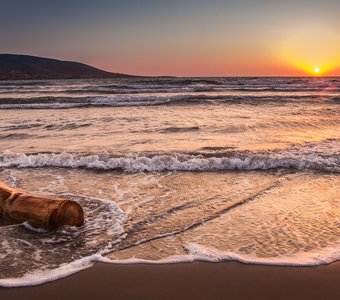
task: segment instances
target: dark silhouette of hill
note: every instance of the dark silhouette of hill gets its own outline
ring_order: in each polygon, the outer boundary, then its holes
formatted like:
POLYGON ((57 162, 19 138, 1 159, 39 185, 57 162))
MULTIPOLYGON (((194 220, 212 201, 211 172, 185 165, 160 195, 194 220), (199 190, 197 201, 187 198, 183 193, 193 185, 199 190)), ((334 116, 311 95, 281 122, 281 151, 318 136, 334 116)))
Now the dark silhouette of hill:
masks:
POLYGON ((43 79, 66 79, 99 78, 109 78, 130 77, 131 75, 107 72, 82 63, 70 61, 64 61, 27 55, 7 54, 0 54, 0 80, 20 80, 43 79))

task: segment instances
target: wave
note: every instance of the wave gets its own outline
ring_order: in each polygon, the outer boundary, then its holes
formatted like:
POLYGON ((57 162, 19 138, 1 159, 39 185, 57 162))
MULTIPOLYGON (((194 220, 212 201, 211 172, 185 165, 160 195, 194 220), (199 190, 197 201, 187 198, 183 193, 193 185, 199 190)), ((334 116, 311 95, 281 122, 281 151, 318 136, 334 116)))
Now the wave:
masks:
POLYGON ((194 126, 190 127, 168 127, 160 131, 163 133, 171 133, 184 132, 199 131, 200 129, 200 127, 198 126, 194 126))
POLYGON ((9 134, 0 134, 0 140, 18 140, 31 138, 32 136, 31 134, 19 133, 13 133, 9 134))
POLYGON ((285 169, 306 170, 315 170, 325 172, 340 173, 340 155, 336 154, 328 154, 315 152, 301 151, 292 148, 291 150, 278 152, 240 152, 214 153, 210 154, 200 153, 191 154, 175 153, 151 153, 126 156, 112 157, 106 153, 102 154, 92 154, 86 155, 66 152, 57 153, 18 154, 7 151, 0 154, 0 167, 7 168, 31 168, 56 167, 76 169, 81 168, 95 170, 111 171, 115 170, 129 172, 181 171, 213 171, 236 170, 244 171, 249 170, 267 170, 281 168, 285 169))
POLYGON ((100 87, 82 88, 65 88, 61 90, 56 90, 52 88, 37 91, 30 89, 21 89, 20 91, 8 89, 0 90, 0 95, 6 95, 12 93, 25 97, 25 95, 30 95, 30 93, 39 93, 40 97, 48 97, 49 94, 52 98, 56 93, 63 95, 66 97, 69 95, 96 95, 135 94, 146 94, 169 93, 179 93, 198 92, 221 91, 228 91, 228 88, 220 89, 215 89, 214 87, 204 86, 182 87, 163 86, 159 87, 142 87, 138 88, 123 86, 125 87, 120 87, 104 88, 100 87))
POLYGON ((0 98, 0 109, 57 109, 80 108, 97 107, 152 106, 178 104, 201 104, 218 103, 241 104, 248 104, 257 105, 269 103, 285 103, 301 101, 308 101, 309 104, 313 101, 332 102, 339 103, 340 97, 335 95, 327 95, 323 96, 319 95, 277 95, 273 96, 267 95, 227 95, 191 94, 169 95, 132 95, 121 95, 106 97, 43 97, 19 98, 0 98))

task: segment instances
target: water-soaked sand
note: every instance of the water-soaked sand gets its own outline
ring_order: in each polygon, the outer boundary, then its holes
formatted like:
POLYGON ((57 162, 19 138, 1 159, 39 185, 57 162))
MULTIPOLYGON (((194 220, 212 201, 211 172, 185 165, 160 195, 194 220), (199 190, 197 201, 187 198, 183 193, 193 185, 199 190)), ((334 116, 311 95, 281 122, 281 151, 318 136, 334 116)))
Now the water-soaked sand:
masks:
POLYGON ((121 300, 132 299, 162 300, 185 299, 207 299, 215 300, 224 299, 233 300, 240 299, 264 300, 268 299, 283 300, 289 299, 294 300, 337 300, 340 296, 340 263, 334 263, 330 265, 314 267, 287 267, 248 265, 234 262, 218 263, 203 263, 198 262, 185 264, 155 265, 136 264, 126 265, 97 264, 91 268, 66 278, 39 286, 33 287, 5 289, 0 287, 0 299, 4 300, 75 299, 117 299, 121 300))

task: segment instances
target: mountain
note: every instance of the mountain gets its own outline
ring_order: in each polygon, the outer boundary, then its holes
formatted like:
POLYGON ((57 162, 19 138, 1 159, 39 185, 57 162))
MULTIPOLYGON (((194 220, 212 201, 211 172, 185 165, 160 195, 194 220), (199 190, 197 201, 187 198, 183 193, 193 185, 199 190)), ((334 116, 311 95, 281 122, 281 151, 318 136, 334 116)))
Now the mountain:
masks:
POLYGON ((20 80, 43 79, 66 79, 101 78, 133 77, 129 75, 117 73, 112 73, 104 71, 82 63, 70 61, 64 61, 53 59, 26 55, 6 54, 0 54, 0 80, 20 80))

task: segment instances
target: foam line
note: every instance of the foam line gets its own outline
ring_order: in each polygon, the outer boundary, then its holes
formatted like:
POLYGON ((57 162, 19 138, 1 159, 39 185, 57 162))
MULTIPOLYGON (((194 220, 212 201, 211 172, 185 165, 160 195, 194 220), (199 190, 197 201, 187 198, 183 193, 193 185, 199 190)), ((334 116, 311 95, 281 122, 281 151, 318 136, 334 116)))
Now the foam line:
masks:
POLYGON ((171 154, 167 154, 144 156, 129 156, 104 158, 99 155, 86 155, 84 156, 65 152, 61 153, 35 154, 17 154, 6 151, 0 154, 0 167, 32 168, 53 167, 71 168, 72 169, 83 168, 97 170, 120 170, 129 172, 158 171, 211 171, 234 170, 265 170, 279 168, 303 170, 315 170, 340 173, 339 157, 328 156, 315 154, 306 154, 302 153, 297 155, 289 152, 280 154, 271 153, 267 154, 262 154, 250 153, 246 156, 242 155, 230 157, 226 156, 218 157, 205 157, 201 155, 171 154))

